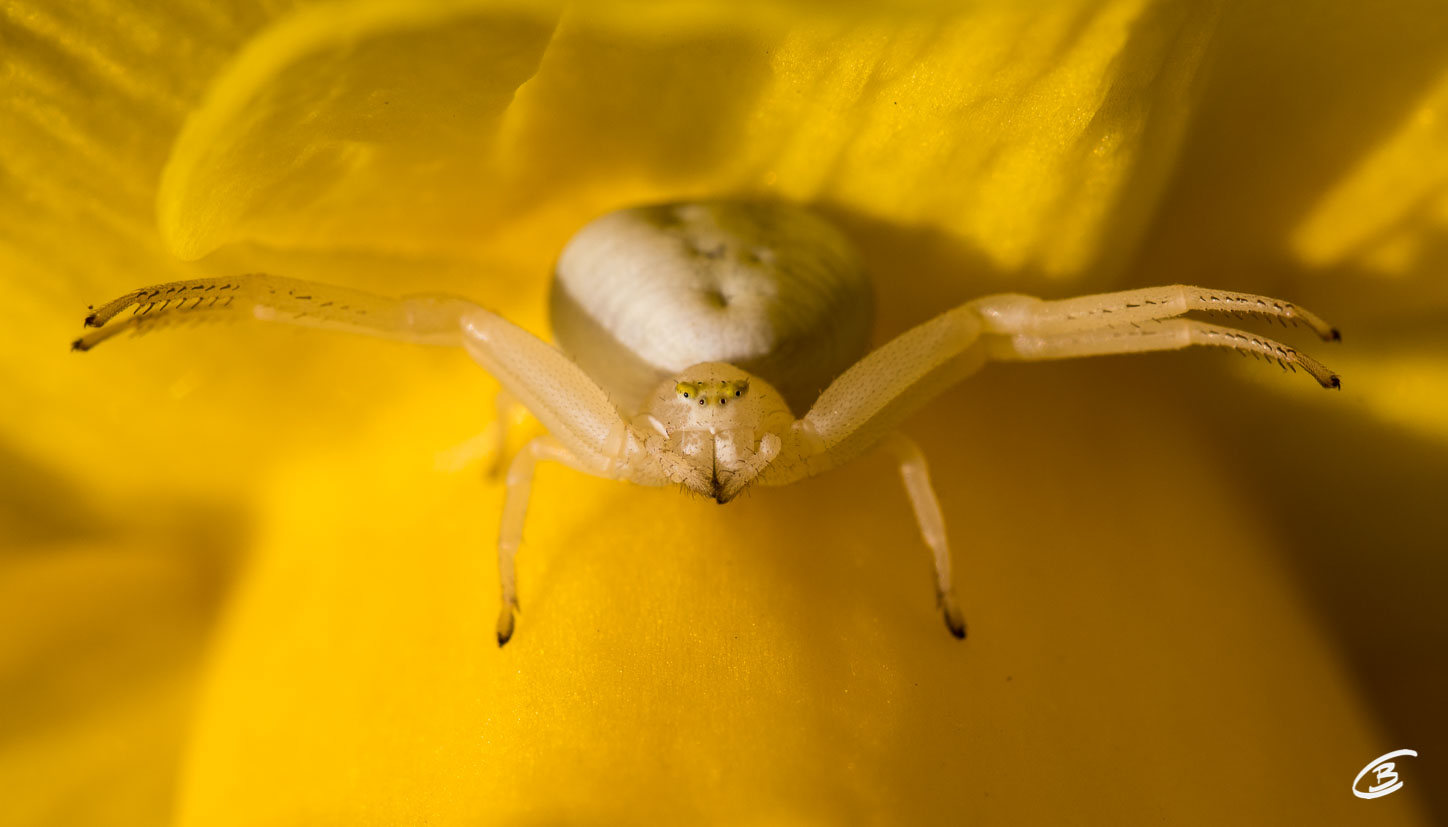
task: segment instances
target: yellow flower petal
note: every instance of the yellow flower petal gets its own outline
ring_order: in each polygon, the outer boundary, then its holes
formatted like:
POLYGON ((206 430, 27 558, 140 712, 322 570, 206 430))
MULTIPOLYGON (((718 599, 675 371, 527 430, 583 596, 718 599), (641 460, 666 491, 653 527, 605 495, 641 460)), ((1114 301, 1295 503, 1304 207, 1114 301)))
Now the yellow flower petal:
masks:
MULTIPOLYGON (((190 753, 180 823, 218 825, 325 819, 369 825, 425 819, 434 824, 741 822, 770 823, 1052 821, 1065 811, 1084 821, 1114 821, 1170 811, 1213 823, 1247 811, 1267 821, 1330 821, 1343 809, 1352 769, 1377 753, 1377 739, 1324 639, 1281 570, 1226 467, 1147 385, 1147 371, 1073 366, 983 377, 922 418, 915 429, 930 453, 960 553, 959 581, 973 636, 962 644, 948 636, 930 602, 929 564, 891 467, 879 457, 797 487, 763 491, 728 507, 548 469, 541 472, 520 566, 523 608, 518 636, 501 651, 492 640, 496 582, 490 553, 501 491, 426 472, 429 441, 400 432, 342 455, 296 463, 273 492, 255 566, 227 626, 190 753), (1240 784, 1242 774, 1270 765, 1272 783, 1240 784), (1105 386, 1113 401, 1078 401, 1105 386)), ((434 397, 395 414, 410 423, 438 401, 434 397)))
MULTIPOLYGON (((146 531, 118 529, 113 515, 83 527, 54 527, 42 537, 29 533, 35 529, 6 515, 0 522, 8 548, 0 560, 0 647, 0 791, 4 794, 6 821, 11 824, 162 823, 171 816, 184 736, 189 726, 199 658, 214 608, 211 597, 224 573, 225 556, 204 554, 200 544, 217 536, 197 531, 176 535, 149 525, 146 531)), ((75 509, 92 522, 99 515, 75 509)))
POLYGON ((1414 271, 1431 239, 1448 231, 1448 72, 1405 115, 1403 121, 1321 200, 1297 228, 1292 239, 1295 251, 1311 267, 1327 267, 1354 260, 1369 270, 1395 276, 1414 271))
MULTIPOLYGON (((974 637, 951 641, 930 604, 929 565, 891 467, 878 457, 795 488, 762 492, 728 507, 543 470, 520 564, 524 615, 507 650, 491 643, 498 487, 430 472, 437 452, 484 425, 492 382, 459 355, 250 327, 162 335, 79 358, 63 352, 86 303, 171 275, 270 270, 392 293, 444 288, 474 296, 541 332, 545 273, 569 231, 603 209, 645 199, 720 194, 775 195, 820 203, 859 240, 880 284, 885 335, 1002 282, 1105 282, 1153 223, 1136 281, 1195 280, 1262 291, 1293 281, 1354 338, 1368 318, 1403 319, 1418 294, 1310 281, 1288 239, 1355 154, 1352 142, 1301 151, 1340 85, 1313 86, 1326 65, 1361 76, 1356 94, 1420 100, 1410 80, 1440 76, 1336 47, 1371 29, 1382 43, 1432 41, 1428 15, 1342 4, 1347 34, 1301 27, 1300 11, 1238 6, 1215 27, 1217 5, 1115 2, 881 12, 702 3, 550 6, 367 2, 287 15, 227 6, 4 11, 6 130, 0 130, 0 281, 15 346, 0 349, 2 457, 44 470, 2 475, 0 606, 10 636, 0 650, 0 796, 24 822, 161 822, 180 758, 179 821, 190 824, 584 821, 945 822, 1157 819, 1337 821, 1367 805, 1380 823, 1427 823, 1441 795, 1417 777, 1387 801, 1357 802, 1346 787, 1371 756, 1444 733, 1440 680, 1420 660, 1443 626, 1433 589, 1443 573, 1428 512, 1442 458, 1361 412, 1388 400, 1429 431, 1431 397, 1386 381, 1375 344, 1347 361, 1369 396, 1267 398, 1196 355, 989 370, 910 424, 930 457, 959 557, 959 586, 974 637), (240 545, 253 563, 208 654, 204 698, 191 727, 190 678, 218 579, 240 545), (400 116, 365 92, 381 87, 412 103, 400 116), (218 251, 192 268, 169 260, 166 243, 189 255, 218 251), (500 44, 487 27, 501 19, 517 39, 500 44), (56 526, 96 525, 80 540, 56 526), (169 152, 168 190, 154 191, 169 152)), ((1402 323, 1405 362, 1432 328, 1421 315, 1402 323)), ((1423 257, 1400 257, 1408 286, 1432 282, 1423 257)), ((1391 171, 1434 144, 1409 139, 1391 171)))
POLYGON ((994 268, 1067 277, 1118 259, 1140 233, 1167 175, 1190 109, 1193 81, 1216 16, 1214 4, 1075 3, 1020 10, 1004 5, 953 15, 797 14, 742 18, 726 5, 696 4, 683 13, 647 6, 585 7, 568 12, 554 33, 551 19, 491 3, 376 1, 301 10, 248 45, 192 116, 168 165, 159 200, 162 230, 175 253, 193 259, 229 241, 256 240, 275 245, 476 251, 517 216, 563 200, 575 202, 572 225, 611 206, 686 192, 766 194, 831 203, 862 216, 942 231, 975 249, 994 268))
POLYGON ((251 41, 213 85, 203 106, 189 118, 165 171, 159 195, 160 228, 170 248, 181 258, 197 258, 227 242, 257 238, 288 245, 384 238, 407 250, 426 249, 435 238, 462 235, 470 228, 473 194, 449 181, 459 175, 473 184, 500 115, 516 89, 535 69, 553 27, 547 17, 510 11, 496 3, 372 1, 363 3, 336 3, 304 8, 251 41), (390 231, 401 222, 409 232, 405 236, 390 231))

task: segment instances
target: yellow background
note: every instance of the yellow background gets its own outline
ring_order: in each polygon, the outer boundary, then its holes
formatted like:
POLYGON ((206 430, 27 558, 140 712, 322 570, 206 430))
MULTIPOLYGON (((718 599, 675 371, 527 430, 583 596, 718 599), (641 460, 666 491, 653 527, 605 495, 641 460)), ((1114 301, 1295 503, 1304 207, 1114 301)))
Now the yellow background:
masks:
POLYGON ((426 2, 0 4, 0 428, 0 822, 20 824, 1091 823, 1431 823, 1448 817, 1441 749, 1448 745, 1443 494, 1448 484, 1448 281, 1448 15, 1438 0, 1301 4, 1154 1, 914 4, 890 12, 824 4, 426 2), (727 507, 549 469, 540 472, 519 567, 523 614, 506 650, 491 640, 498 591, 492 553, 502 490, 477 473, 439 474, 434 458, 487 425, 496 384, 461 354, 242 324, 121 340, 84 356, 65 351, 89 304, 169 278, 266 271, 387 293, 447 291, 474 297, 540 334, 551 260, 574 229, 602 211, 645 201, 707 196, 776 197, 813 203, 855 237, 878 283, 881 340, 975 295, 1008 289, 1053 297, 1175 281, 1278 295, 1314 309, 1344 330, 1344 344, 1308 348, 1344 376, 1340 395, 1253 362, 1195 353, 990 368, 923 411, 907 428, 927 452, 956 551, 958 591, 972 634, 963 644, 947 636, 931 603, 928 558, 893 470, 880 456, 787 489, 758 491, 727 507), (1351 778, 1376 755, 1404 747, 1424 754, 1401 762, 1405 790, 1371 803, 1350 796, 1351 778))

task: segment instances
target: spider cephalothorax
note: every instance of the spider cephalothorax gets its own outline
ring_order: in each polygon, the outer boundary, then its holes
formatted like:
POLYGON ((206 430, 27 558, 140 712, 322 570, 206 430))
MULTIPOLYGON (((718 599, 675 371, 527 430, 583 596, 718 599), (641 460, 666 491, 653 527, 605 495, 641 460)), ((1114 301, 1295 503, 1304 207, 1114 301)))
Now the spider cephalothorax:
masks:
POLYGON ((793 418, 779 393, 769 384, 732 365, 715 362, 691 366, 676 379, 660 385, 641 418, 646 432, 653 431, 644 443, 670 481, 722 503, 730 501, 764 472, 780 450, 782 431, 786 436, 793 418))

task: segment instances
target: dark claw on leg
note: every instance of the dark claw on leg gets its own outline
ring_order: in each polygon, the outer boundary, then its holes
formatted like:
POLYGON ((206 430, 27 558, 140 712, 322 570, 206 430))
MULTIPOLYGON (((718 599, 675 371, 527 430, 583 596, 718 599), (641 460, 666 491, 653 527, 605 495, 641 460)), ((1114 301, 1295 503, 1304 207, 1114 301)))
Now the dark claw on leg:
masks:
POLYGON ((958 639, 964 639, 966 635, 966 626, 959 608, 956 604, 952 592, 946 592, 939 595, 938 604, 941 609, 945 625, 953 636, 958 639))
POLYGON ((506 644, 512 636, 514 631, 514 606, 505 602, 499 614, 497 625, 497 636, 498 644, 500 648, 506 644))

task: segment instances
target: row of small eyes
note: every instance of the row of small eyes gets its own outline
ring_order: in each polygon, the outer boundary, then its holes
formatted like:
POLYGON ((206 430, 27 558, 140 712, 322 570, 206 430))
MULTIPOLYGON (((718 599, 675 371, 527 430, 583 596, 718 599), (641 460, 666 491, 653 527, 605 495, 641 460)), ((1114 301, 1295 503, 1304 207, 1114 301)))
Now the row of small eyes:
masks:
MULTIPOLYGON (((711 395, 707 386, 715 384, 700 382, 679 382, 676 386, 676 390, 683 400, 696 399, 700 406, 707 405, 711 395)), ((733 380, 718 381, 713 391, 721 406, 727 404, 727 398, 732 395, 737 398, 743 396, 749 389, 747 381, 733 380)))
MULTIPOLYGON (((707 404, 707 397, 701 394, 698 399, 698 404, 702 406, 707 404)), ((736 389, 733 393, 733 397, 740 397, 744 394, 742 389, 736 389)), ((685 399, 690 399, 692 394, 688 391, 683 391, 681 395, 685 399)), ((719 403, 721 406, 726 404, 728 398, 724 397, 719 397, 719 403)))

